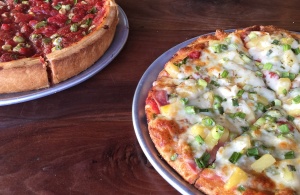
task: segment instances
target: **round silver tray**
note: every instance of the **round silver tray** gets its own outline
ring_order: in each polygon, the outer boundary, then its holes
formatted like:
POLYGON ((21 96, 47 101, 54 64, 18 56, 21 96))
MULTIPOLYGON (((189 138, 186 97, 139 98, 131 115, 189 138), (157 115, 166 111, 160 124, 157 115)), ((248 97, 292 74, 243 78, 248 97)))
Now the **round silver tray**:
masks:
POLYGON ((197 37, 191 39, 177 45, 164 53, 153 62, 145 72, 139 82, 136 89, 133 100, 132 111, 133 124, 136 136, 141 147, 144 153, 149 161, 159 174, 172 186, 178 191, 182 194, 203 194, 192 185, 187 182, 170 167, 164 160, 160 158, 159 154, 154 145, 149 135, 145 113, 145 101, 149 91, 151 89, 153 81, 155 81, 159 73, 163 68, 166 62, 181 48, 187 45, 196 39, 197 37))
POLYGON ((127 17, 125 13, 122 8, 118 5, 119 15, 119 22, 117 26, 115 36, 112 43, 108 49, 102 57, 92 66, 78 75, 58 84, 52 86, 48 88, 37 90, 30 91, 26 92, 13 93, 9 94, 0 94, 0 106, 9 105, 28 101, 36 99, 50 95, 56 93, 74 86, 86 80, 94 75, 100 71, 110 63, 119 53, 125 44, 127 40, 129 32, 129 25, 127 17))

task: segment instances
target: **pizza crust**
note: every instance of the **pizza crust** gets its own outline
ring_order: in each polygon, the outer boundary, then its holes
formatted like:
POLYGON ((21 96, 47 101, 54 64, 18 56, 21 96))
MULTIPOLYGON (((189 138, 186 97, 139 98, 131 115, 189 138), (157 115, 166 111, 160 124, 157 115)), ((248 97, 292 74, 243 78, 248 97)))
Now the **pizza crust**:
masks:
POLYGON ((47 69, 44 63, 38 58, 26 58, 18 60, 4 63, 0 63, 0 84, 1 82, 0 89, 0 93, 8 93, 26 91, 44 88, 49 87, 47 69))
POLYGON ((55 84, 59 83, 65 80, 78 74, 94 64, 104 53, 110 45, 113 39, 118 21, 118 13, 117 6, 114 1, 110 1, 109 9, 107 10, 109 15, 106 16, 101 24, 97 28, 97 29, 87 36, 78 42, 64 49, 53 52, 47 55, 46 56, 51 72, 51 83, 55 84))

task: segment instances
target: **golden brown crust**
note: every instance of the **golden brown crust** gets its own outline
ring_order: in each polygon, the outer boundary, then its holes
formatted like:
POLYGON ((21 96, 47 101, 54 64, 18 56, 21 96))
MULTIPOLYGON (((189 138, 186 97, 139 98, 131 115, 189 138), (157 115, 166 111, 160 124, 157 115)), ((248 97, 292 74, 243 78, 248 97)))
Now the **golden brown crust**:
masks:
POLYGON ((8 93, 25 91, 43 88, 49 87, 48 77, 47 72, 46 66, 43 64, 39 58, 27 58, 9 62, 0 63, 1 67, 0 72, 0 93, 8 93))
POLYGON ((109 3, 107 12, 108 14, 104 19, 102 23, 90 34, 78 42, 64 49, 56 51, 46 55, 52 75, 51 76, 53 84, 56 84, 76 75, 85 70, 96 62, 104 53, 110 45, 113 39, 118 21, 118 11, 117 6, 113 0, 107 2, 109 3))
POLYGON ((192 159, 191 149, 189 145, 185 143, 179 143, 174 140, 177 136, 181 134, 184 130, 180 128, 178 124, 174 120, 160 119, 154 119, 148 124, 150 136, 155 146, 161 155, 168 163, 172 167, 188 182, 191 184, 193 184, 199 176, 200 170, 196 165, 194 161, 188 160, 186 159, 192 159), (171 160, 171 158, 175 153, 177 156, 176 160, 171 160))

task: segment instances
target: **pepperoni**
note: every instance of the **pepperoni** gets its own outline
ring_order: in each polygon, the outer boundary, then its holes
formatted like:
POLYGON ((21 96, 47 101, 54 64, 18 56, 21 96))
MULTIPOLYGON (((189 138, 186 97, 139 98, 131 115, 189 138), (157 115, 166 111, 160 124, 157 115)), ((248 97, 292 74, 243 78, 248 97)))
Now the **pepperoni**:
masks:
POLYGON ((14 60, 18 59, 18 55, 13 53, 4 53, 0 58, 0 62, 5 62, 14 60))
POLYGON ((46 3, 38 3, 40 4, 36 4, 38 5, 36 6, 31 7, 31 12, 36 13, 34 14, 38 14, 51 15, 52 11, 51 13, 52 8, 50 4, 46 3))
POLYGON ((200 55, 201 55, 200 51, 192 51, 188 56, 189 58, 194 59, 199 59, 200 55))
POLYGON ((17 12, 23 12, 24 13, 25 12, 30 8, 29 5, 23 4, 16 4, 14 10, 12 11, 17 12))
POLYGON ((22 55, 29 57, 33 55, 34 53, 34 51, 30 48, 22 47, 24 48, 20 48, 19 53, 22 55))
POLYGON ((35 34, 43 34, 47 37, 49 37, 57 32, 58 28, 59 27, 49 24, 47 26, 39 28, 34 31, 35 34))
POLYGON ((73 10, 74 16, 71 18, 72 22, 79 22, 83 19, 86 14, 86 12, 84 8, 75 7, 73 10))
POLYGON ((47 22, 51 24, 54 24, 60 27, 64 26, 66 22, 68 19, 68 17, 66 15, 62 14, 57 14, 57 15, 50 17, 47 19, 47 22))
POLYGON ((12 26, 11 24, 2 24, 1 26, 1 30, 5 30, 6 31, 11 30, 12 26))
POLYGON ((15 21, 16 23, 27 22, 28 22, 33 19, 33 15, 21 13, 15 13, 14 15, 15 21))
POLYGON ((76 32, 72 32, 64 35, 63 42, 63 46, 66 47, 70 45, 71 43, 76 42, 83 38, 85 36, 81 33, 84 31, 80 30, 76 32))
POLYGON ((20 32, 24 34, 28 37, 29 37, 33 30, 32 29, 29 25, 30 24, 24 23, 26 24, 23 24, 20 31, 22 31, 20 32))

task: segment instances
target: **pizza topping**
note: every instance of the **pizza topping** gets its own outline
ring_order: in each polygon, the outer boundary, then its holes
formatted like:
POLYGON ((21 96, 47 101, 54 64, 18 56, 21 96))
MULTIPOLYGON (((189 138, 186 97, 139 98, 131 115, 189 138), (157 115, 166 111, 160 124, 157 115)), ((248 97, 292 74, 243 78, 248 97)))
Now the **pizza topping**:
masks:
POLYGON ((265 154, 253 163, 251 164, 251 168, 255 171, 260 173, 267 168, 274 164, 276 161, 272 155, 268 154, 265 154))

